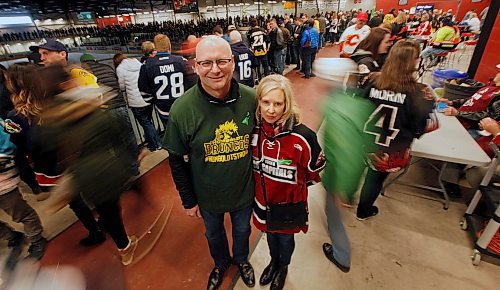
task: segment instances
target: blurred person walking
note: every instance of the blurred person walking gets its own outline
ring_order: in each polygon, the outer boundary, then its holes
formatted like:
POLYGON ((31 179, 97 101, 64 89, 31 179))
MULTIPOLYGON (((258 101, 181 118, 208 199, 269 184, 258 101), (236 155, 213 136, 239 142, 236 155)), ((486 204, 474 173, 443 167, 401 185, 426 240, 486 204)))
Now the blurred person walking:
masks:
POLYGON ((5 122, 0 117, 0 208, 11 217, 14 222, 23 224, 24 228, 25 234, 15 231, 8 225, 0 220, 0 239, 8 241, 8 246, 12 251, 9 264, 15 264, 17 259, 21 253, 25 238, 26 236, 30 241, 29 254, 28 258, 38 260, 43 257, 48 241, 42 236, 43 228, 39 217, 32 207, 24 200, 18 188, 20 180, 14 160, 16 148, 14 144, 10 142, 10 135, 4 129, 5 122))
MULTIPOLYGON (((107 88, 93 88, 78 86, 77 82, 70 76, 62 66, 54 65, 43 70, 42 77, 46 87, 42 102, 43 106, 38 142, 41 153, 54 150, 58 150, 59 162, 67 169, 68 185, 72 193, 66 196, 56 196, 47 203, 56 207, 68 199, 77 200, 94 205, 99 216, 99 225, 110 235, 118 249, 123 265, 131 265, 138 240, 135 236, 128 236, 122 221, 119 201, 122 194, 129 186, 130 180, 134 173, 129 164, 136 158, 127 148, 128 135, 126 121, 114 118, 109 111, 100 109, 106 99, 114 97, 114 90, 107 88)), ((95 222, 94 218, 91 214, 91 222, 95 222)))

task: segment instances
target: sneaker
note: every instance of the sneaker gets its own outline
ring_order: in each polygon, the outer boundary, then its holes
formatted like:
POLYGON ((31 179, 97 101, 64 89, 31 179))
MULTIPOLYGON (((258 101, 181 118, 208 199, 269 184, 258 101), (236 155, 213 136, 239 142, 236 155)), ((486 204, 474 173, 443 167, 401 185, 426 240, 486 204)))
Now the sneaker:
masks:
POLYGON ((129 243, 127 247, 123 249, 118 250, 121 257, 122 263, 122 264, 126 266, 131 264, 132 263, 134 254, 138 244, 138 238, 135 236, 130 236, 129 239, 129 243))
POLYGON ((85 247, 88 247, 101 244, 106 240, 106 236, 104 232, 102 230, 98 230, 96 231, 91 231, 87 237, 81 240, 80 239, 80 244, 85 247))
POLYGON ((42 237, 37 240, 32 242, 28 250, 29 254, 27 258, 32 259, 37 261, 41 259, 45 253, 45 252, 48 242, 44 237, 42 237))
POLYGON ((374 206, 373 206, 366 212, 360 212, 358 207, 358 211, 356 217, 359 221, 363 221, 373 217, 377 215, 378 213, 378 207, 374 206))
POLYGON ((293 70, 300 70, 302 68, 298 67, 294 67, 296 68, 293 68, 293 70))

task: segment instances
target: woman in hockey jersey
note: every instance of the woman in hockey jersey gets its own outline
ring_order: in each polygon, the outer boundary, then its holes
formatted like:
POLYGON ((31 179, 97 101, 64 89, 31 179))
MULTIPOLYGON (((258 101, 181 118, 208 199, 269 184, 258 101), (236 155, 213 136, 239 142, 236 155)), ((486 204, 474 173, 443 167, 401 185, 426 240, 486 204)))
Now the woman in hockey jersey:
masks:
POLYGON ((258 125, 252 139, 253 153, 253 162, 255 182, 255 202, 253 217, 253 222, 259 230, 266 232, 271 258, 270 264, 265 268, 260 279, 260 285, 266 285, 272 282, 271 289, 283 289, 287 273, 287 269, 295 246, 294 234, 301 231, 307 232, 307 185, 320 180, 319 172, 323 169, 325 161, 315 133, 301 123, 300 114, 294 100, 294 94, 288 79, 280 75, 271 75, 262 79, 257 89, 257 105, 256 116, 258 125), (285 227, 279 224, 282 217, 289 215, 293 216, 288 220, 293 226, 285 227), (289 211, 291 207, 302 209, 302 220, 289 211), (275 213, 276 205, 281 206, 281 212, 275 213))
POLYGON ((410 157, 410 148, 414 138, 418 138, 425 133, 436 129, 438 124, 435 116, 432 112, 434 104, 432 95, 426 86, 417 82, 415 75, 419 60, 420 47, 416 42, 409 40, 400 40, 393 46, 380 73, 373 74, 363 92, 363 96, 373 102, 376 107, 364 126, 364 132, 369 135, 372 142, 370 148, 365 148, 368 155, 367 159, 369 167, 366 175, 357 210, 357 219, 362 220, 378 215, 378 208, 373 205, 378 196, 383 184, 389 173, 398 171, 409 165, 410 157))
POLYGON ((380 70, 384 62, 384 60, 392 44, 390 40, 391 32, 383 28, 377 27, 372 29, 369 35, 365 39, 360 42, 355 51, 350 57, 353 60, 358 64, 358 69, 361 74, 366 75, 372 72, 376 72, 380 70))

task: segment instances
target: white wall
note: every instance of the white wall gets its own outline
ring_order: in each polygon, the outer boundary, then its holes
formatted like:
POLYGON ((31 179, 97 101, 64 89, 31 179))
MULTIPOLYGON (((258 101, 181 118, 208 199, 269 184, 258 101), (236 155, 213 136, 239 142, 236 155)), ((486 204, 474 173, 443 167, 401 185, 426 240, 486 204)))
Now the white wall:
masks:
MULTIPOLYGON (((344 0, 346 1, 345 6, 346 10, 356 9, 360 9, 360 7, 363 11, 375 9, 376 4, 376 0, 362 0, 362 3, 360 4, 358 3, 354 4, 354 0, 344 0)), ((378 0, 381 1, 388 1, 386 0, 378 0)))
MULTIPOLYGON (((154 14, 155 21, 161 22, 165 21, 182 20, 182 21, 186 20, 188 21, 197 18, 197 14, 185 13, 179 14, 175 14, 175 16, 173 12, 159 12, 154 14)), ((138 14, 133 16, 136 22, 132 21, 132 23, 143 23, 147 24, 149 22, 153 22, 153 13, 148 13, 150 14, 138 14)))

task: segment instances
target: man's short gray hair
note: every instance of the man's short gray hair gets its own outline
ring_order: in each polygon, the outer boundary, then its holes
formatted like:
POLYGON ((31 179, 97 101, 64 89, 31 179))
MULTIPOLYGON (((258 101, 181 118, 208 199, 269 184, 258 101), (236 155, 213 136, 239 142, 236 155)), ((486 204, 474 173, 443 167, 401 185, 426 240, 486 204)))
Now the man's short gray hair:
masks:
POLYGON ((231 44, 235 43, 243 41, 242 40, 242 38, 241 33, 236 30, 232 31, 231 31, 229 35, 230 41, 231 44))

